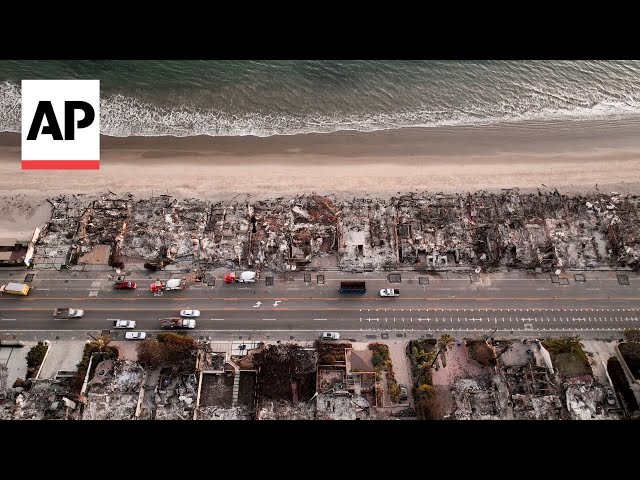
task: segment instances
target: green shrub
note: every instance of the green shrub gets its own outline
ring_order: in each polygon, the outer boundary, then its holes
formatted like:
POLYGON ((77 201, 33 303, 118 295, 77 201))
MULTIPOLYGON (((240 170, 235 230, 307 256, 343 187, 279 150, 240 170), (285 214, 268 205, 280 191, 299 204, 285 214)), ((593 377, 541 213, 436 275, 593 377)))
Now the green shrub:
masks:
POLYGON ((372 343, 370 344, 369 345, 369 350, 372 350, 374 353, 374 355, 380 355, 383 359, 384 362, 390 360, 389 349, 387 345, 379 343, 372 343))
POLYGON ((397 403, 399 402, 400 389, 397 383, 393 383, 389 384, 388 391, 392 402, 397 403))
POLYGON ((48 347, 42 342, 38 342, 38 344, 31 349, 28 353, 26 358, 28 367, 33 369, 37 369, 41 364, 46 354, 48 347))
POLYGON ((374 354, 372 358, 373 365, 376 367, 381 364, 384 360, 382 356, 378 354, 374 354))

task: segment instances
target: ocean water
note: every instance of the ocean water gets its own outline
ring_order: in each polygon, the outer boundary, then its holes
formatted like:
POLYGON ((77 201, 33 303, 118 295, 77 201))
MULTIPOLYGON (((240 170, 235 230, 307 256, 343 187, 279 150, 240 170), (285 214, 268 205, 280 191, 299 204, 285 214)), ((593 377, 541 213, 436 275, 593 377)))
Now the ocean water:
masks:
POLYGON ((0 131, 20 132, 20 80, 25 79, 101 79, 101 129, 103 134, 114 136, 206 135, 215 136, 263 136, 344 131, 370 131, 408 127, 430 127, 464 125, 487 125, 545 119, 596 120, 640 118, 640 61, 281 61, 194 61, 190 60, 142 61, 1 61, 0 66, 0 131))

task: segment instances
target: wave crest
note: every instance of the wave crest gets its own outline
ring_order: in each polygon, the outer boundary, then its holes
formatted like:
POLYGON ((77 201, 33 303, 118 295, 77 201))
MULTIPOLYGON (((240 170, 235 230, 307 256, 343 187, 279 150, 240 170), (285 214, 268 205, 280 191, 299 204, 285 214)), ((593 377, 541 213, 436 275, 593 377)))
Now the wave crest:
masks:
MULTIPOLYGON (((294 115, 290 114, 274 115, 255 113, 234 114, 214 109, 200 109, 193 107, 168 108, 119 94, 102 98, 100 112, 101 132, 105 135, 117 137, 138 136, 255 136, 262 137, 314 133, 328 133, 340 131, 358 131, 367 132, 408 127, 431 127, 469 125, 486 125, 536 120, 603 120, 636 117, 640 115, 640 103, 632 99, 624 101, 604 101, 582 106, 554 105, 541 106, 539 101, 524 100, 516 104, 496 103, 491 109, 486 105, 466 105, 464 109, 452 110, 421 108, 411 111, 331 115, 326 114, 294 115)), ((0 83, 0 131, 11 132, 21 132, 21 102, 20 87, 8 82, 0 83)))

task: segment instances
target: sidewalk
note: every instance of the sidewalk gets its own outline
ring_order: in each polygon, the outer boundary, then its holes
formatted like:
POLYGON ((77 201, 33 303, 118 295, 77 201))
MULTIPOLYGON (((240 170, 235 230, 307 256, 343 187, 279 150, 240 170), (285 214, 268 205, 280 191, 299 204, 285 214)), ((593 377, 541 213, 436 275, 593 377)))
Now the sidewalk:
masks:
MULTIPOLYGON (((493 281, 528 280, 552 282, 550 273, 533 273, 526 271, 517 271, 476 274, 470 270, 451 271, 382 271, 368 272, 324 271, 259 272, 257 285, 265 285, 267 277, 271 277, 275 285, 294 285, 303 284, 320 285, 335 281, 361 280, 399 286, 403 284, 422 284, 427 285, 441 281, 459 281, 473 283, 479 285, 489 284, 493 281), (390 280, 402 280, 399 282, 390 280)), ((0 269, 0 279, 24 283, 26 275, 33 274, 33 282, 56 279, 108 279, 110 275, 114 279, 118 275, 113 268, 106 265, 88 265, 82 269, 46 269, 6 268, 0 269)), ((587 284, 591 281, 617 281, 617 275, 626 275, 630 283, 640 283, 640 274, 628 270, 592 271, 568 271, 562 273, 569 281, 569 285, 587 284), (586 282, 577 282, 574 275, 584 275, 586 282)), ((168 269, 152 272, 137 265, 122 270, 121 274, 132 280, 166 280, 170 278, 193 277, 196 271, 190 268, 180 269, 168 269)), ((206 276, 215 278, 216 286, 224 283, 224 276, 232 270, 222 268, 205 271, 206 276)))

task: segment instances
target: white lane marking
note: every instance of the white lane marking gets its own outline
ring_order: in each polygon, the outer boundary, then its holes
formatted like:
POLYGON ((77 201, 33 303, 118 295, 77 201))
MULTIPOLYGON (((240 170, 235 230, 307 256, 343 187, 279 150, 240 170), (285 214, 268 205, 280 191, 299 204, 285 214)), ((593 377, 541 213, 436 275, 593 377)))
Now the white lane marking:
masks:
POLYGON ((41 291, 48 291, 52 289, 48 288, 39 288, 36 290, 41 291))
POLYGON ((224 321, 224 319, 222 318, 210 318, 211 321, 224 321))
POLYGON ((314 321, 325 321, 328 319, 324 318, 314 318, 314 321))
POLYGON ((266 321, 274 321, 278 319, 273 318, 264 318, 261 320, 266 321))
POLYGON ((3 318, 0 320, 5 321, 16 321, 16 319, 10 318, 3 318))
POLYGON ((536 289, 540 291, 545 290, 551 290, 548 288, 538 288, 536 289))
POLYGON ((599 288, 588 288, 585 290, 598 291, 601 289, 599 288))

